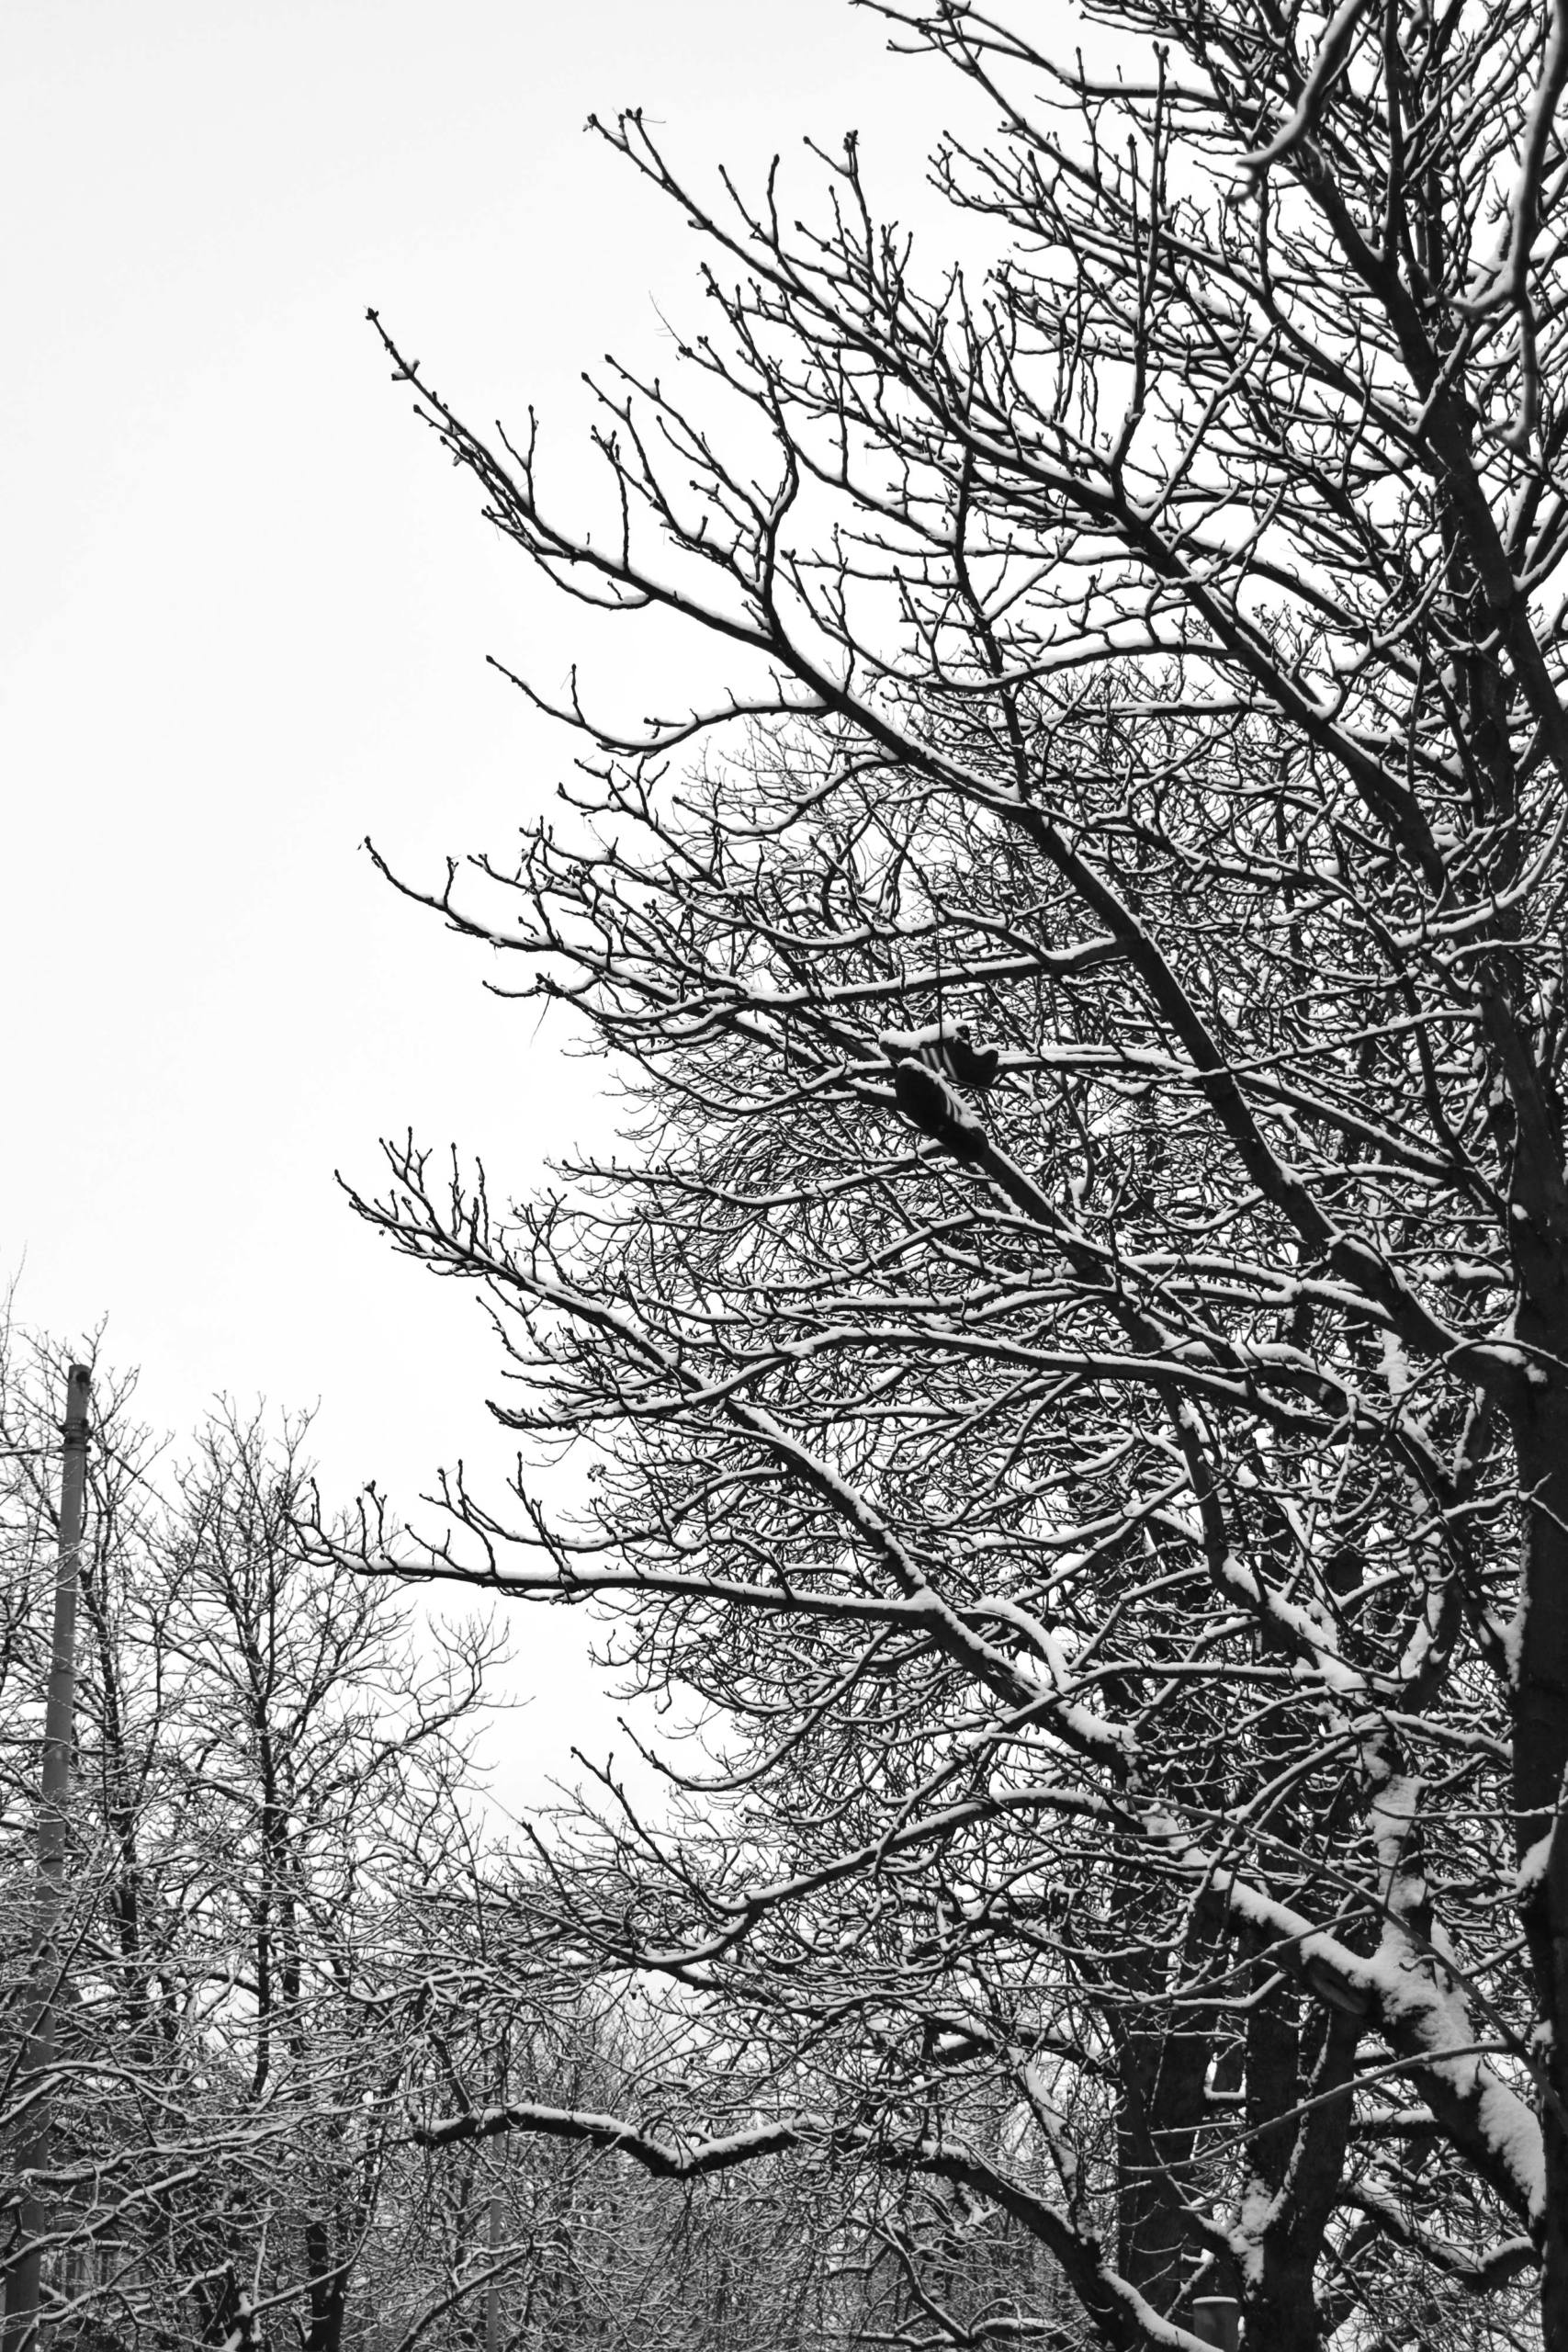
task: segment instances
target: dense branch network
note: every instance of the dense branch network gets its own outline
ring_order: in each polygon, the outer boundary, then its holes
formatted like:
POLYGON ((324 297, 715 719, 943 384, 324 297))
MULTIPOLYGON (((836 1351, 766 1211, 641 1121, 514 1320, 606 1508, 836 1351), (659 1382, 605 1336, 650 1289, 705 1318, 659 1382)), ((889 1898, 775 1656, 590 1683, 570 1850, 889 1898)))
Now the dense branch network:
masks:
POLYGON ((403 1567, 613 1605, 634 1674, 702 1711, 710 1754, 663 1830, 623 1810, 563 1861, 540 1930, 581 1969, 652 1971, 676 1984, 722 2051, 682 2131, 728 2145, 733 2101, 872 2171, 942 2179, 1036 2236, 1104 2343, 1186 2345, 1185 2298, 1217 2285, 1272 2345, 1312 2346, 1420 2278, 1428 2335, 1485 2290, 1505 2330, 1539 2264, 1546 2342, 1568 2344, 1568 1854, 1554 1835, 1568 1765, 1568 1193, 1562 1143, 1564 795, 1562 24, 1551 9, 1347 6, 1325 24, 1262 6, 1141 0, 1091 13, 1125 44, 1101 77, 958 2, 884 15, 958 71, 998 127, 937 157, 936 184, 998 255, 928 283, 909 240, 876 223, 855 141, 830 159, 818 225, 792 220, 779 182, 708 199, 631 114, 605 136, 707 236, 717 329, 682 346, 680 387, 622 374, 603 393, 616 526, 577 528, 540 489, 534 439, 485 441, 387 345, 494 523, 568 594, 615 612, 675 614, 734 650, 734 698, 626 729, 561 708, 594 742, 560 822, 411 895, 512 958, 617 1057, 636 1107, 635 1152, 515 1211, 408 1144, 367 1214, 413 1256, 486 1288, 510 1354, 502 1419, 531 1442, 576 1441, 596 1483, 575 1520, 496 1510, 452 1481, 455 1532, 403 1567))

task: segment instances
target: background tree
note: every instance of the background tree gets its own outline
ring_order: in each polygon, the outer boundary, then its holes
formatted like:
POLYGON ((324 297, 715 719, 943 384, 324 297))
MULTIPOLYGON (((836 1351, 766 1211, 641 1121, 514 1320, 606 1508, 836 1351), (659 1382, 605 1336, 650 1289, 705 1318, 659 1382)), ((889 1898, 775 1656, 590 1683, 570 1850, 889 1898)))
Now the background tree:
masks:
MULTIPOLYGON (((500 1849, 470 1751, 496 1645, 484 1630, 421 1634, 389 1588, 303 1555, 300 1527, 311 1500, 302 1421, 268 1428, 220 1408, 181 1464, 167 1461, 132 1418, 133 1385, 98 1367, 82 1590, 77 1758, 45 2211, 44 2322, 51 2343, 106 2352, 156 2346, 303 2345, 311 2352, 459 2352, 459 2347, 788 2347, 850 2341, 864 2304, 845 2237, 774 2170, 699 2199, 611 2151, 543 2141, 525 2150, 449 2122, 452 2105, 480 2119, 510 2092, 572 2109, 631 2099, 690 2032, 624 2016, 618 1988, 580 1998, 518 1930, 519 1872, 500 1849)), ((36 2086, 17 2063, 30 1957, 26 1928, 57 1493, 63 1357, 13 1336, 0 1363, 6 1680, 0 1687, 6 1878, 18 1886, 4 1951, 0 2121, 9 2157, 36 2086)), ((2 2183, 9 2245, 17 2245, 19 2182, 8 2165, 2 2183)))
MULTIPOLYGON (((1506 2342, 1538 2264, 1541 2341, 1568 2346, 1568 1846, 1556 1835, 1568 1750, 1568 1203, 1562 1136, 1564 703, 1563 27, 1555 7, 1141 0, 1086 12, 1127 42, 1101 73, 959 0, 880 12, 979 94, 995 133, 937 155, 935 184, 999 257, 930 274, 876 211, 852 138, 804 224, 780 185, 703 194, 632 113, 605 135, 709 239, 714 328, 680 345, 681 387, 617 372, 603 390, 611 524, 576 527, 540 494, 534 439, 484 441, 388 345, 493 522, 570 594, 613 611, 675 614, 732 650, 736 689, 639 730, 562 708, 597 741, 573 822, 423 896, 453 925, 527 957, 620 1060, 644 1112, 638 1157, 508 1217, 408 1147, 372 1216, 404 1250, 488 1286, 513 1351, 503 1421, 598 1452, 597 1501, 577 1523, 502 1520, 455 1483, 458 1532, 425 1563, 547 1595, 618 1594, 634 1671, 710 1709, 714 1761, 668 1833, 624 1815, 577 1860, 544 1927, 584 1968, 652 1967, 690 1989, 724 2059, 656 2118, 514 2116, 693 2176, 793 2143, 970 2199, 1043 2246, 1102 2343, 1187 2345, 1186 2294, 1231 2287, 1258 2341, 1460 2340, 1461 2299, 1506 2342)), ((932 2294, 932 2328, 974 2341, 959 2306, 932 2294)))
POLYGON ((694 2182, 649 2169, 611 2140, 565 2132, 515 2140, 506 2122, 518 2102, 564 2121, 660 2100, 694 2062, 692 2021, 680 2004, 656 2005, 610 1974, 567 1998, 561 1976, 519 1935, 516 1889, 497 1882, 481 1914, 450 1923, 442 1941, 447 1953, 468 1952, 467 1967, 444 1967, 422 2016, 423 2061, 412 2067, 413 2142, 424 2171, 404 2172, 376 2259, 386 2281, 377 2300, 389 2351, 430 2340, 627 2352, 792 2352, 864 2342, 886 2299, 865 2279, 861 2233, 837 2183, 768 2162, 694 2182))
MULTIPOLYGON (((430 1917, 473 1872, 477 1854, 463 1809, 480 1686, 495 1644, 477 1629, 413 1653, 406 1613, 389 1591, 304 1561, 295 1523, 306 1502, 301 1422, 276 1436, 223 1410, 209 1424, 184 1468, 162 1465, 111 1379, 99 1380, 81 1610, 77 1770, 55 2082, 46 2325, 81 2342, 240 2345, 290 2330, 316 2352, 367 2339, 367 2312, 350 2328, 350 2290, 365 2289, 364 2250, 406 2116, 410 1994, 426 1973, 430 1917)), ((16 1779, 6 1821, 22 1871, 32 1826, 40 1641, 45 1643, 56 1439, 50 1446, 56 1367, 47 1357, 6 1382, 4 1435, 15 1444, 6 1611, 15 1631, 4 1728, 16 1779)), ((16 2102, 34 2095, 11 2064, 5 2087, 16 2102)), ((25 1936, 6 1959, 25 1984, 25 1936)))

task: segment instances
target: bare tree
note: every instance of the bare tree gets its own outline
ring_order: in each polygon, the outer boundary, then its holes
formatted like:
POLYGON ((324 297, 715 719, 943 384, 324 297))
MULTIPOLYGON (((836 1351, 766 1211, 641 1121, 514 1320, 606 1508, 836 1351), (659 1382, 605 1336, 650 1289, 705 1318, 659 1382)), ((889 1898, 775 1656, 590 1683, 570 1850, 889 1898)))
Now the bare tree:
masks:
POLYGON ((8 2164, 2 2176, 6 2253, 39 2249, 49 2342, 82 2352, 298 2344, 313 2352, 561 2346, 771 2351, 847 2340, 861 2295, 835 2280, 845 2237, 817 2229, 809 2191, 767 2169, 699 2199, 610 2150, 451 2131, 451 2108, 480 2115, 509 2096, 608 2110, 662 2072, 687 2023, 637 2032, 613 1984, 583 1995, 541 1961, 519 1871, 498 1847, 468 1754, 477 1702, 497 1645, 485 1630, 419 1639, 387 1585, 303 1556, 300 1523, 310 1502, 301 1421, 273 1430, 221 1408, 180 1466, 133 1420, 132 1386, 100 1367, 82 1592, 75 1770, 53 2052, 46 2083, 28 2054, 30 1868, 59 1470, 61 1357, 7 1334, 1 1360, 0 1754, 6 1776, 3 1860, 14 1899, 0 1948, 0 2132, 8 2164), (43 2170, 28 2120, 43 2090, 55 2116, 43 2170))
MULTIPOLYGON (((279 1433, 220 1410, 183 1469, 161 1463, 111 1379, 100 1380, 83 1576, 75 1804, 51 2094, 56 2120, 42 2192, 46 2323, 53 2340, 88 2345, 264 2345, 286 2326, 314 2352, 362 2341, 374 2315, 350 2307, 367 2278, 363 2250, 407 2123, 411 2009, 431 1959, 428 1931, 476 1860, 463 1806, 468 1746, 492 1639, 478 1629, 415 1648, 395 1596, 304 1559, 295 1523, 307 1500, 302 1422, 279 1433)), ((0 1398, 16 1463, 6 1606, 19 1652, 39 1645, 40 1531, 49 1526, 57 1441, 47 1414, 51 1386, 17 1371, 0 1398)), ((0 1690, 1 1722, 23 1803, 36 1770, 37 1666, 0 1690)), ((15 2032, 8 2035, 0 2126, 26 2113, 39 2088, 17 2065, 15 2032)), ((26 2215, 14 2177, 6 2182, 9 2241, 26 2215)), ((6 1976, 25 1985, 21 1947, 6 1976)))
POLYGON ((854 2261, 859 2245, 851 2217, 829 2205, 829 2184, 778 2164, 760 2164, 705 2182, 658 2177, 624 2150, 580 2136, 513 2138, 505 2120, 517 2102, 562 2117, 609 2113, 666 2092, 676 2052, 691 2052, 690 2019, 655 2016, 612 1977, 564 1999, 561 1980, 518 1933, 518 1887, 498 1875, 482 1904, 448 1921, 420 2023, 423 2051, 410 2071, 411 2153, 386 2203, 367 2268, 386 2352, 408 2352, 430 2341, 588 2352, 793 2352, 852 2344, 871 2305, 854 2261))
MULTIPOLYGON (((513 1351, 502 1420, 599 1454, 597 1498, 576 1522, 492 1510, 453 1482, 457 1530, 423 1564, 550 1597, 615 1596, 634 1672, 708 1703, 714 1756, 689 1818, 666 1831, 625 1815, 563 1875, 554 1927, 585 1966, 655 1968, 689 1987, 728 2060, 657 2120, 515 2113, 519 2125, 615 2143, 684 2177, 792 2143, 975 2201, 1044 2246, 1101 2343, 1182 2346, 1194 2288, 1234 2291, 1255 2342, 1515 2340, 1534 2270, 1544 2343, 1568 2346, 1568 1186, 1562 1134, 1564 798, 1564 25, 1557 6, 1348 1, 1325 19, 1262 0, 1133 0, 1087 12, 1124 44, 1102 73, 960 0, 884 8, 897 44, 945 59, 996 127, 936 156, 934 183, 997 261, 932 271, 876 212, 855 140, 829 157, 812 218, 774 172, 755 195, 683 176, 635 112, 604 135, 709 241, 712 329, 680 343, 678 381, 613 373, 602 389, 611 524, 577 526, 540 491, 535 435, 485 441, 388 345, 491 520, 569 595, 613 612, 676 615, 733 654, 734 692, 625 729, 570 694, 559 714, 594 741, 565 827, 414 897, 536 970, 619 1060, 642 1113, 639 1156, 510 1216, 406 1146, 373 1216, 401 1248, 487 1287, 513 1351)), ((937 2338, 993 2340, 926 2283, 937 2338)))

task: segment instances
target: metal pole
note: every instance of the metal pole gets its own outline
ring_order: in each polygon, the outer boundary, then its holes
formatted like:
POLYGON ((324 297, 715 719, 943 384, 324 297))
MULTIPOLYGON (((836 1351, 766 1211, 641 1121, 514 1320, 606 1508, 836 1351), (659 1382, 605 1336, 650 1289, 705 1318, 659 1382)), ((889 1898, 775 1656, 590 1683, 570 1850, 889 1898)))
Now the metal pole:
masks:
POLYGON ((76 1604, 85 1499, 91 1376, 87 1366, 70 1366, 64 1425, 51 1656, 47 1696, 37 1838, 38 1873, 33 1963, 34 2007, 18 2073, 18 2087, 33 2094, 17 2135, 17 2170, 24 2181, 18 2216, 18 2250, 6 2274, 3 2352, 20 2352, 38 2344, 41 2275, 41 2240, 49 2221, 48 2210, 31 2178, 49 2160, 51 2106, 47 2076, 52 2061, 60 1957, 56 1942, 64 1903, 73 1731, 76 1604))
MULTIPOLYGON (((485 2352, 502 2352, 502 2290, 500 2278, 492 2276, 487 2286, 485 2303, 485 2352)), ((495 2262, 502 2242, 502 2199, 498 2189, 492 2189, 489 2199, 488 2233, 490 2260, 495 2262)))
MULTIPOLYGON (((502 2352, 503 2332, 502 2283, 499 2276, 491 2276, 486 2288, 484 2337, 485 2352, 502 2352)), ((493 2177, 488 2207, 488 2250, 491 2265, 494 2267, 503 2240, 503 2203, 501 2178, 493 2177)), ((503 2031, 502 2041, 499 2086, 500 2105, 504 2109, 509 2103, 510 2035, 503 2031)), ((492 2161, 499 2169, 505 2165, 508 2137, 503 2133, 496 2143, 492 2161)))

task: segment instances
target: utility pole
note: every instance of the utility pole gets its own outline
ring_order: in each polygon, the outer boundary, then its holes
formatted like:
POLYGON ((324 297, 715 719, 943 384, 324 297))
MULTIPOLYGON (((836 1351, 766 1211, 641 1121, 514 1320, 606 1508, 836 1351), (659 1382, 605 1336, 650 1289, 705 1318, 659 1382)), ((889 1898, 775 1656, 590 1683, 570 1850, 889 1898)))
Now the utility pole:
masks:
POLYGON ((76 1612, 85 1498, 91 1376, 87 1366, 70 1366, 63 1442, 51 1666, 47 1695, 37 1838, 37 1886, 32 1964, 31 2016, 17 2077, 18 2088, 32 2095, 17 2137, 17 2169, 24 2183, 17 2221, 17 2252, 6 2269, 4 2329, 0 2352, 38 2352, 41 2278, 41 2240, 50 2218, 35 2180, 48 2160, 51 2123, 48 2073, 52 2062, 61 1958, 57 1943, 66 1889, 66 1853, 73 1740, 76 1612))
MULTIPOLYGON (((492 2275, 488 2283, 485 2301, 485 2352, 502 2352, 502 2289, 499 2276, 492 2275)), ((489 2200, 488 2222, 489 2256, 492 2266, 496 2263, 503 2240, 502 2200, 499 2189, 492 2188, 489 2200)))
MULTIPOLYGON (((495 2268, 504 2237, 502 2180, 492 2175, 488 2208, 488 2255, 493 2271, 487 2284, 485 2301, 484 2352, 502 2352, 503 2325, 502 2281, 495 2268)), ((503 2109, 509 2103, 510 2035, 508 2030, 502 2036, 500 2075, 500 2103, 503 2109)), ((494 2162, 498 2167, 504 2167, 509 2136, 502 2132, 497 2143, 494 2162)))

